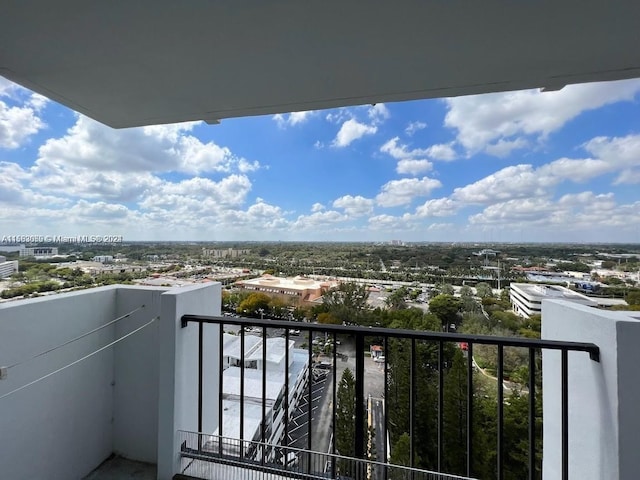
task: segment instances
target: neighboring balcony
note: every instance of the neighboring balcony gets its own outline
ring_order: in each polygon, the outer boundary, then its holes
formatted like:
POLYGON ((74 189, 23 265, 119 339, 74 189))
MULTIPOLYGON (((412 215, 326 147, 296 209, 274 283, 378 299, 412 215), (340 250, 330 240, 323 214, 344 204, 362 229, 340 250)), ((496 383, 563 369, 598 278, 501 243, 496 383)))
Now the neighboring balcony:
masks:
POLYGON ((632 312, 610 312, 553 300, 543 304, 543 340, 470 336, 422 331, 334 326, 220 317, 221 291, 219 283, 178 289, 115 286, 0 304, 0 366, 7 367, 0 382, 0 431, 4 440, 0 454, 0 476, 13 479, 69 479, 85 477, 113 454, 156 466, 157 478, 255 478, 452 479, 456 478, 635 479, 640 468, 636 437, 640 427, 640 391, 635 373, 640 362, 640 317, 632 312), (496 372, 481 371, 473 360, 480 351, 495 353, 496 372), (506 379, 509 361, 515 353, 526 361, 519 378, 506 379))

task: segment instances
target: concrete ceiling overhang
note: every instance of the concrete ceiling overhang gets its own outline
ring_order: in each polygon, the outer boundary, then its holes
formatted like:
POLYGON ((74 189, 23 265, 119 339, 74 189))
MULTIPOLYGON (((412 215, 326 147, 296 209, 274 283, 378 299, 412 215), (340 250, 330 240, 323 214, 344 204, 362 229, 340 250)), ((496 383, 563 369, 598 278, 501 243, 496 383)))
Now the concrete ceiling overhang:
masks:
POLYGON ((100 0, 1 0, 0 5, 0 74, 94 119, 116 128, 194 120, 218 121, 225 118, 403 100, 441 97, 530 88, 558 89, 567 84, 640 77, 640 3, 636 0, 538 0, 421 0, 313 1, 291 0, 100 0))

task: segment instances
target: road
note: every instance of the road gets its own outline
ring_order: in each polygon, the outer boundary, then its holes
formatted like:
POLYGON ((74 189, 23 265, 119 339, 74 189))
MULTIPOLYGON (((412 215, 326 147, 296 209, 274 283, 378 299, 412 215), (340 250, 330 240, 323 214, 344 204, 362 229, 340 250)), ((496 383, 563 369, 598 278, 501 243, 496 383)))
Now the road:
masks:
MULTIPOLYGON (((384 426, 385 422, 384 411, 384 400, 380 398, 370 397, 369 402, 370 413, 369 418, 370 422, 369 427, 374 433, 371 443, 372 451, 373 455, 371 455, 372 459, 379 462, 385 462, 385 432, 384 426)), ((378 466, 374 466, 372 473, 372 480, 385 480, 385 471, 378 466)))

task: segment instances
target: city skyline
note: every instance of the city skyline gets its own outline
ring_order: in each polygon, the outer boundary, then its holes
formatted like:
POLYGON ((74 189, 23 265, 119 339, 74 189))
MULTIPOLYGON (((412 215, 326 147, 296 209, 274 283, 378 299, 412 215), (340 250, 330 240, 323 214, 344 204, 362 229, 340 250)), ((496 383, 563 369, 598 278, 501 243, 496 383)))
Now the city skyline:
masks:
POLYGON ((184 240, 383 241, 400 238, 405 241, 538 242, 640 242, 640 120, 638 100, 640 80, 574 85, 555 92, 524 91, 375 105, 226 120, 219 125, 193 123, 114 130, 0 78, 0 222, 3 235, 122 235, 124 240, 184 240))

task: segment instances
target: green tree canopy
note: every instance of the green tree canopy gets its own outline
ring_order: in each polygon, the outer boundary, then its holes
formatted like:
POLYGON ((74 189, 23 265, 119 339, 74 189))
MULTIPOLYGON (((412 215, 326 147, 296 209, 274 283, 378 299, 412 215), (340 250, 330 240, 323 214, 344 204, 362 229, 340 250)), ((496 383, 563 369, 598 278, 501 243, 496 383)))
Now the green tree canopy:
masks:
POLYGON ((451 295, 441 294, 432 299, 429 303, 429 311, 438 317, 442 325, 446 325, 452 323, 456 323, 458 319, 458 314, 461 308, 460 300, 451 295))

